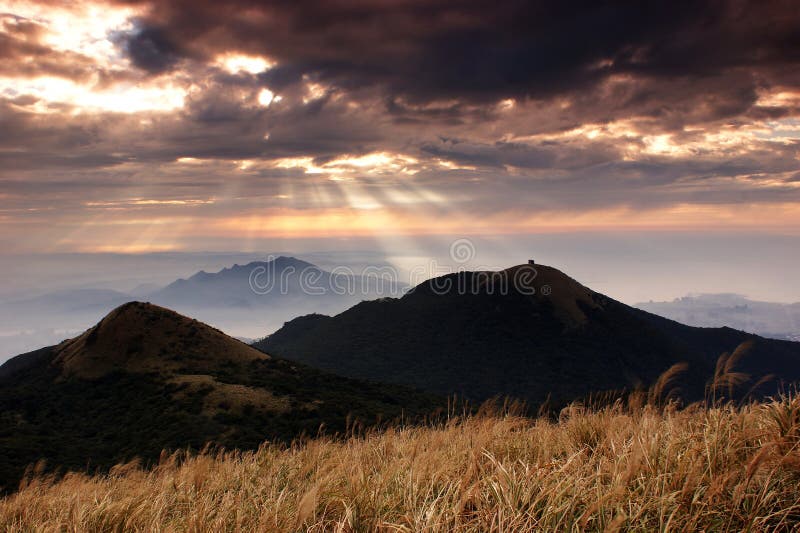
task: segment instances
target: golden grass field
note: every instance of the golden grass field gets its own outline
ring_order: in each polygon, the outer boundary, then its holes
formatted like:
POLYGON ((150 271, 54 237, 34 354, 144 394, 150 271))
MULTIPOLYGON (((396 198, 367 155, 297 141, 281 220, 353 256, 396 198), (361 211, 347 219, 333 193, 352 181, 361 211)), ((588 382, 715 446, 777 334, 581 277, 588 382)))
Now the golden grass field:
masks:
POLYGON ((558 420, 521 418, 508 412, 459 417, 428 427, 400 427, 342 439, 317 438, 288 448, 264 444, 258 452, 218 452, 195 455, 165 454, 157 467, 145 471, 134 463, 117 466, 108 476, 69 474, 57 482, 31 476, 18 492, 0 501, 0 528, 9 531, 600 531, 628 530, 647 531, 755 531, 796 530, 800 523, 800 396, 789 396, 767 403, 677 409, 643 402, 641 396, 594 410, 575 405, 563 411, 558 420))

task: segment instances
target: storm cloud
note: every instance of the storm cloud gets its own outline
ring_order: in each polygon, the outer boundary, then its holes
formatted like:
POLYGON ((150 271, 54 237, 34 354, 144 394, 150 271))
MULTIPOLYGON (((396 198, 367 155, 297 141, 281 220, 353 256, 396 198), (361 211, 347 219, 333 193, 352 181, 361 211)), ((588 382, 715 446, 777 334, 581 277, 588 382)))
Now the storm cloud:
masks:
POLYGON ((171 0, 156 3, 146 22, 179 44, 184 53, 211 56, 221 48, 257 54, 268 54, 282 64, 346 88, 377 84, 417 102, 458 97, 485 102, 510 97, 539 97, 584 90, 615 74, 669 79, 680 76, 714 76, 743 67, 771 79, 771 71, 796 66, 800 56, 800 15, 792 1, 739 2, 721 1, 594 2, 464 1, 376 1, 370 2, 303 0, 292 2, 214 2, 171 0))
POLYGON ((699 224, 707 215, 723 225, 742 209, 751 210, 753 219, 779 228, 794 221, 800 201, 797 173, 800 143, 800 12, 791 1, 611 2, 446 1, 440 0, 158 1, 131 1, 66 6, 33 1, 15 3, 0 19, 0 215, 7 229, 35 232, 55 247, 74 246, 76 233, 98 232, 92 242, 103 242, 113 231, 97 222, 143 232, 157 222, 184 232, 227 234, 330 230, 331 220, 342 221, 343 233, 396 223, 402 231, 424 232, 448 216, 452 226, 479 223, 480 231, 529 231, 534 216, 569 224, 579 212, 608 224, 664 225, 699 224), (68 227, 60 237, 49 228, 68 227))

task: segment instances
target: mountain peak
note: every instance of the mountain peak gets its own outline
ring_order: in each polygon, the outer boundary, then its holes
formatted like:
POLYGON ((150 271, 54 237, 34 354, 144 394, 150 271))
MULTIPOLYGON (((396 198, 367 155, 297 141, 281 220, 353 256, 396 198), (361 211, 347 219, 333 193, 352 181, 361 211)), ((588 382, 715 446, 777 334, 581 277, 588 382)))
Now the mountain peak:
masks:
POLYGON ((249 276, 253 269, 267 267, 272 268, 276 271, 282 271, 288 268, 294 268, 297 270, 302 270, 308 268, 320 268, 313 264, 291 256, 278 256, 267 260, 263 260, 253 261, 246 264, 235 264, 230 267, 224 268, 216 272, 208 272, 201 270, 197 272, 189 278, 189 281, 196 282, 203 282, 212 281, 234 277, 249 276))
POLYGON ((54 363, 61 366, 65 375, 74 375, 85 378, 98 378, 116 371, 143 373, 152 372, 167 373, 182 368, 188 368, 199 373, 224 366, 232 362, 245 362, 269 357, 207 325, 160 306, 142 302, 129 302, 114 309, 96 325, 74 339, 66 341, 57 347, 54 363))
POLYGON ((574 326, 586 322, 585 310, 598 308, 597 293, 555 268, 545 265, 520 264, 500 271, 463 271, 431 279, 422 283, 409 292, 409 297, 413 299, 415 294, 470 296, 492 296, 513 295, 528 297, 537 302, 551 305, 554 313, 566 326, 574 326))
POLYGON ((535 296, 539 299, 546 299, 551 302, 557 314, 563 321, 575 323, 582 323, 586 321, 585 309, 595 309, 599 307, 596 298, 596 293, 556 268, 545 265, 534 265, 525 264, 512 267, 504 271, 511 280, 517 279, 523 286, 528 285, 535 290, 535 296), (524 275, 527 271, 529 279, 524 275))
POLYGON ((294 267, 299 269, 308 268, 318 268, 316 265, 300 259, 290 256, 278 256, 266 262, 262 262, 261 264, 273 263, 277 268, 282 269, 289 267, 294 267))

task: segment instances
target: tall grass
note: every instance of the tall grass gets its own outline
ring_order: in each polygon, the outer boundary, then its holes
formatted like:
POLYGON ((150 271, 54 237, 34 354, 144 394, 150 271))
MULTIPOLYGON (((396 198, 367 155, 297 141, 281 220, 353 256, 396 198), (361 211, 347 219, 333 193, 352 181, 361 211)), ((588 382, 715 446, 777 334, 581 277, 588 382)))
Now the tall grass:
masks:
POLYGON ((709 386, 707 400, 680 410, 671 399, 670 385, 684 367, 674 366, 647 392, 632 393, 624 400, 597 402, 594 407, 575 402, 555 417, 543 416, 533 419, 520 416, 514 404, 482 409, 476 414, 457 416, 448 408, 448 420, 425 427, 397 427, 354 435, 345 440, 321 437, 289 447, 265 444, 256 452, 207 451, 197 455, 163 453, 158 465, 145 470, 135 462, 116 466, 106 475, 67 474, 58 480, 34 468, 17 492, 0 501, 0 528, 9 531, 520 531, 540 530, 555 531, 776 531, 800 529, 800 395, 787 394, 768 402, 736 405, 720 398, 745 379, 732 368, 741 351, 723 357, 709 386))
POLYGON ((266 445, 256 452, 209 452, 194 456, 164 455, 158 466, 145 470, 134 463, 117 466, 107 475, 93 477, 72 472, 58 481, 35 476, 23 483, 21 490, 0 501, 0 528, 12 531, 49 530, 82 531, 297 531, 504 531, 535 530, 581 531, 646 530, 768 531, 795 529, 800 523, 800 397, 788 395, 772 402, 742 406, 691 407, 683 410, 649 405, 633 407, 621 403, 595 410, 573 404, 558 420, 522 418, 506 412, 453 419, 439 427, 391 429, 342 440, 321 438, 288 448, 266 445))

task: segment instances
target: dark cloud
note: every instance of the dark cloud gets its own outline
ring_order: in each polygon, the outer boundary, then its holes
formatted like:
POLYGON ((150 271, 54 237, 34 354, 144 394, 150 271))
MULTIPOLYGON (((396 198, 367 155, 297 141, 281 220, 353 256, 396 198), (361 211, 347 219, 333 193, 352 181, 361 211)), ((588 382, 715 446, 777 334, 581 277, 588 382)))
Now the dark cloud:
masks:
POLYGON ((796 133, 800 76, 797 35, 800 19, 793 3, 728 1, 620 3, 441 0, 299 0, 288 2, 166 0, 153 3, 133 31, 113 38, 130 63, 112 57, 113 69, 77 53, 50 49, 38 24, 18 17, 3 17, 0 35, 0 74, 20 78, 52 75, 72 79, 84 92, 169 87, 185 91, 184 102, 170 110, 127 113, 117 105, 80 108, 76 101, 43 92, 6 91, 0 95, 0 197, 7 206, 46 220, 51 210, 68 210, 80 220, 82 210, 144 209, 179 213, 180 205, 134 206, 129 199, 215 199, 214 204, 192 206, 193 212, 219 216, 291 208, 345 207, 360 203, 447 214, 448 209, 496 217, 536 211, 566 211, 623 206, 638 209, 696 203, 715 204, 800 202, 796 171, 799 149, 796 133), (220 53, 260 54, 278 63, 263 72, 228 72, 215 60, 220 53), (319 167, 370 154, 376 159, 401 157, 409 163, 348 167, 339 182, 319 167), (265 87, 278 96, 268 106, 258 99, 265 87), (760 101, 785 90, 789 97, 760 101))
POLYGON ((135 33, 124 40, 124 46, 133 64, 141 69, 153 74, 157 74, 167 71, 177 63, 179 58, 179 51, 167 31, 157 27, 144 26, 135 33))
POLYGON ((284 105, 265 107, 258 103, 259 86, 251 83, 232 83, 229 75, 198 78, 200 89, 186 96, 182 109, 169 113, 79 113, 76 108, 65 104, 63 112, 43 114, 27 109, 38 102, 36 98, 28 96, 0 99, 0 142, 4 164, 0 171, 42 168, 108 168, 134 161, 138 164, 170 164, 182 157, 229 160, 254 159, 270 160, 285 157, 309 156, 320 161, 329 160, 341 154, 362 154, 386 147, 386 133, 381 126, 382 119, 373 112, 347 106, 349 99, 330 103, 324 97, 303 105, 300 93, 284 92, 284 105))
POLYGON ((589 89, 611 76, 631 75, 642 78, 658 78, 719 76, 743 67, 759 72, 800 63, 800 12, 793 1, 657 1, 653 2, 535 1, 400 1, 298 0, 293 2, 240 0, 229 2, 167 0, 156 2, 149 23, 160 29, 157 39, 144 39, 142 67, 165 69, 175 53, 212 55, 219 51, 234 49, 273 56, 281 65, 273 79, 281 85, 297 79, 300 71, 349 89, 370 85, 383 86, 391 95, 402 95, 412 101, 460 98, 477 102, 515 96, 541 98, 589 89), (177 45, 165 46, 167 36, 177 45))
POLYGON ((259 74, 259 79, 266 85, 276 90, 280 91, 300 82, 304 74, 304 69, 298 65, 279 65, 263 73, 259 74))
POLYGON ((539 147, 512 143, 476 144, 453 139, 442 139, 440 143, 433 144, 429 143, 422 146, 423 152, 438 157, 461 164, 494 167, 502 168, 507 165, 522 168, 548 168, 553 166, 556 158, 553 152, 539 147))

